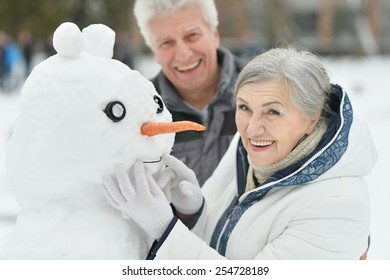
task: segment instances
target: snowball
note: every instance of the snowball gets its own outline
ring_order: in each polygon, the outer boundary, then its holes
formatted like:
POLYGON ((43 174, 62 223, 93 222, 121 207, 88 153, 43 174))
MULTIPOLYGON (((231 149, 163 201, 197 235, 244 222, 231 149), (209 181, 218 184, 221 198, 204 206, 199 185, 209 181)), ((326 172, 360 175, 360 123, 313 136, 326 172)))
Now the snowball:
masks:
POLYGON ((84 39, 84 51, 94 55, 99 56, 110 58, 114 57, 113 56, 113 51, 115 40, 115 33, 112 29, 105 25, 101 24, 92 24, 82 30, 82 34, 84 39))
POLYGON ((75 58, 79 56, 82 50, 83 43, 82 39, 82 35, 80 30, 76 24, 68 22, 65 22, 59 26, 56 30, 53 35, 53 45, 58 54, 65 57, 75 58))

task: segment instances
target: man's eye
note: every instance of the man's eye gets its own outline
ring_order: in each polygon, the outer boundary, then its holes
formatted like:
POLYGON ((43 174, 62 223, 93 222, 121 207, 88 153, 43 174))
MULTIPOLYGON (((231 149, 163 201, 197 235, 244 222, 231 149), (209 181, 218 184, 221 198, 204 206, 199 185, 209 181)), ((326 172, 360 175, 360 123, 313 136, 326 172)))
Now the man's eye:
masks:
POLYGON ((172 41, 163 41, 165 42, 161 42, 159 46, 161 47, 159 48, 166 48, 170 47, 173 43, 172 41))
POLYGON ((200 36, 200 34, 196 33, 191 33, 188 37, 190 41, 194 41, 198 39, 200 36))

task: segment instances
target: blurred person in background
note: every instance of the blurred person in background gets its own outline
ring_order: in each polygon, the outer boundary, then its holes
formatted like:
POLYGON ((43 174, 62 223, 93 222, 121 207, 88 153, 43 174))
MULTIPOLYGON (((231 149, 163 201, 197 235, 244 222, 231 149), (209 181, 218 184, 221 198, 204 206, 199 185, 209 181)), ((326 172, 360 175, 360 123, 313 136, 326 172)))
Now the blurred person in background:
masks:
POLYGON ((22 60, 22 56, 20 47, 18 43, 8 34, 0 31, 0 46, 2 54, 1 63, 0 78, 2 90, 9 93, 13 91, 16 87, 20 81, 18 79, 18 71, 20 68, 20 63, 22 60))
POLYGON ((6 34, 2 31, 0 29, 0 90, 2 90, 4 86, 5 78, 6 80, 8 73, 9 75, 9 69, 6 57, 6 46, 7 38, 6 34))
POLYGON ((213 0, 136 0, 134 8, 134 14, 141 32, 147 45, 153 53, 156 61, 161 67, 161 71, 152 81, 168 109, 172 114, 174 121, 188 120, 203 124, 207 127, 207 131, 203 132, 190 131, 177 133, 172 153, 196 173, 201 186, 212 173, 225 153, 237 129, 234 122, 233 89, 233 84, 243 63, 228 50, 220 45, 220 39, 218 29, 218 14, 213 0))
POLYGON ((46 57, 49 57, 54 55, 57 54, 56 50, 54 49, 53 42, 53 33, 50 33, 46 38, 44 46, 44 50, 46 57))
POLYGON ((34 51, 34 41, 33 34, 28 30, 23 30, 19 32, 18 39, 18 40, 21 50, 25 66, 25 73, 26 77, 29 75, 32 69, 32 62, 34 51))
POLYGON ((114 43, 113 59, 119 60, 120 61, 128 66, 133 69, 135 68, 134 66, 134 62, 131 44, 130 43, 127 32, 120 30, 121 31, 116 31, 115 44, 114 43))
POLYGON ((106 181, 105 186, 116 203, 112 205, 134 220, 155 240, 148 258, 169 259, 353 259, 365 259, 370 229, 370 202, 368 189, 363 177, 370 173, 376 161, 377 156, 369 128, 355 117, 348 95, 340 86, 331 84, 327 72, 318 57, 307 51, 299 51, 291 47, 272 49, 256 57, 247 64, 237 78, 234 95, 236 106, 235 120, 238 130, 228 150, 213 174, 200 190, 193 172, 172 156, 168 155, 161 158, 168 167, 155 179, 145 170, 145 166, 139 161, 131 171, 136 181, 131 183, 126 171, 117 172, 116 180, 106 181), (161 189, 172 193, 168 202, 161 189), (195 226, 191 231, 187 228, 195 221, 195 226), (134 207, 137 201, 148 202, 134 207), (173 211, 169 202, 174 205, 173 211))

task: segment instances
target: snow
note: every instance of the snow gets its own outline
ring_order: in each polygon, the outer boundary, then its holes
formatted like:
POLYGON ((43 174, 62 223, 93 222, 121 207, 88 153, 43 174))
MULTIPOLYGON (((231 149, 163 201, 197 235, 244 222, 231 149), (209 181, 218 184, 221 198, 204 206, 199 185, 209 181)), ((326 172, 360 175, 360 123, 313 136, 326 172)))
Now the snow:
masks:
POLYGON ((57 28, 53 35, 53 45, 56 51, 62 56, 72 58, 77 58, 80 54, 83 49, 83 45, 82 34, 79 28, 74 24, 69 22, 65 22, 57 28))
MULTIPOLYGON (((5 156, 5 145, 7 141, 7 158, 2 167, 2 176, 6 165, 7 171, 1 185, 13 186, 18 203, 6 197, 8 189, 2 189, 1 206, 2 225, 9 223, 8 231, 0 241, 0 259, 144 259, 152 241, 145 232, 130 220, 123 219, 121 213, 109 205, 104 194, 102 181, 104 176, 114 173, 115 166, 119 164, 128 170, 136 160, 147 161, 156 161, 164 154, 170 154, 174 139, 173 133, 149 137, 141 133, 141 125, 164 122, 172 124, 171 114, 166 110, 159 110, 163 104, 156 104, 157 94, 151 82, 119 61, 106 56, 113 48, 112 32, 105 32, 108 28, 100 25, 88 30, 89 36, 85 37, 75 24, 67 23, 56 29, 54 42, 59 54, 47 59, 34 68, 24 85, 19 99, 16 94, 10 96, 2 95, 3 119, 7 120, 2 134, 2 164, 5 156), (96 39, 96 32, 101 36, 109 35, 104 40, 112 43, 99 45, 98 52, 88 53, 86 49, 79 49, 89 38, 96 39), (19 216, 16 225, 14 219, 16 212, 19 216), (124 109, 118 111, 118 105, 124 109), (12 137, 8 138, 13 128, 12 137)), ((161 162, 146 165, 153 171, 162 166, 161 162)))
POLYGON ((113 48, 115 41, 115 32, 110 28, 102 24, 92 24, 82 29, 82 33, 84 37, 84 50, 92 54, 109 58, 113 58, 113 48))
MULTIPOLYGON (((390 136, 390 96, 389 92, 390 80, 387 76, 390 68, 390 57, 378 56, 363 58, 341 57, 330 57, 324 58, 324 62, 330 74, 332 82, 340 84, 348 93, 357 116, 369 125, 378 151, 378 161, 373 171, 366 179, 369 188, 372 205, 371 246, 368 256, 371 260, 390 259, 390 221, 387 216, 390 212, 390 203, 386 200, 390 199, 390 180, 387 175, 388 169, 386 161, 390 156, 390 147, 387 142, 390 136)), ((5 170, 6 144, 14 126, 20 104, 20 96, 17 92, 13 94, 0 94, 0 179, 0 216, 0 236, 10 230, 15 222, 15 217, 19 209, 4 178, 5 170)), ((137 69, 145 76, 149 78, 153 76, 159 68, 150 57, 137 58, 137 69)))

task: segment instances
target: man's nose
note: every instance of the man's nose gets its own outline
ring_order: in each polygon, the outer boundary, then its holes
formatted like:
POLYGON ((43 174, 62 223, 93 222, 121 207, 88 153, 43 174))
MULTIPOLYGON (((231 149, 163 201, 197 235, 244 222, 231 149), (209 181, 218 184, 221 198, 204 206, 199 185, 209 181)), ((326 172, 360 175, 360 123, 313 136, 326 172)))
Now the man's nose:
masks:
POLYGON ((183 41, 179 41, 177 44, 176 51, 176 56, 177 60, 184 62, 188 61, 193 53, 190 47, 187 43, 183 41))

